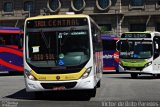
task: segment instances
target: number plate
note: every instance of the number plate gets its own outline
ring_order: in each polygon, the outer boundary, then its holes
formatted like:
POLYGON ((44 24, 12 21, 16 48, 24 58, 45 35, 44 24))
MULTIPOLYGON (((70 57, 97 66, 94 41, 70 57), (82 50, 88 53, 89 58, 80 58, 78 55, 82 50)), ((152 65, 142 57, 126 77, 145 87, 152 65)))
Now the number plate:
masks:
POLYGON ((63 90, 67 89, 63 86, 58 86, 60 87, 53 87, 53 90, 63 90))
POLYGON ((131 70, 135 71, 137 69, 135 68, 131 68, 131 70))

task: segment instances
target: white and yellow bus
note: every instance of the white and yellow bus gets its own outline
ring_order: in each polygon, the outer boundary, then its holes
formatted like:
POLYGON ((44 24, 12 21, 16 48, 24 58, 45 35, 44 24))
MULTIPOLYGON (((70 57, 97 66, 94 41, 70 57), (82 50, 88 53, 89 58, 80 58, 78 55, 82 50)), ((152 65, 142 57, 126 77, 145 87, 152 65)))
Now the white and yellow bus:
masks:
POLYGON ((86 90, 90 96, 94 97, 96 93, 96 88, 100 86, 100 80, 101 82, 103 64, 102 59, 103 54, 102 51, 102 46, 100 34, 100 29, 98 25, 87 15, 50 15, 48 16, 39 16, 35 17, 27 18, 25 22, 24 33, 24 73, 26 89, 27 92, 35 92, 35 93, 43 91, 47 91, 68 90, 86 90))
POLYGON ((126 72, 130 73, 132 78, 137 78, 138 74, 151 74, 155 76, 159 75, 160 73, 160 34, 159 32, 155 32, 147 31, 145 32, 127 32, 122 34, 119 43, 118 41, 118 46, 120 61, 119 68, 119 72, 126 72))

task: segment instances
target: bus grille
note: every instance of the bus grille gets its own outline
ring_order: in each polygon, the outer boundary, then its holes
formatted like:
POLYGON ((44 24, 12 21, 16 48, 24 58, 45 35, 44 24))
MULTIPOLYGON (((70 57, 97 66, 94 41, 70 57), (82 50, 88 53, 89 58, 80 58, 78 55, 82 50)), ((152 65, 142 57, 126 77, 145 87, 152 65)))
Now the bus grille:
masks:
POLYGON ((68 89, 71 88, 75 87, 77 83, 78 82, 69 82, 67 83, 41 83, 42 87, 45 89, 53 89, 53 87, 58 87, 63 86, 68 89))
POLYGON ((144 67, 124 67, 125 70, 130 70, 134 69, 140 71, 142 71, 144 67))

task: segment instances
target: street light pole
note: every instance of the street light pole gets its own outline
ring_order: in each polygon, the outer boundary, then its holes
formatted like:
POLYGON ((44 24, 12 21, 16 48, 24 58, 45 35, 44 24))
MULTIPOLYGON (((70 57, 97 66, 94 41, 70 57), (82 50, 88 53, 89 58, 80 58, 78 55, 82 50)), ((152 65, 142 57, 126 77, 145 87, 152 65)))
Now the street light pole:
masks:
POLYGON ((116 20, 116 34, 118 37, 118 10, 115 10, 116 20))
POLYGON ((30 12, 31 8, 30 10, 31 6, 29 4, 29 18, 30 16, 30 12))

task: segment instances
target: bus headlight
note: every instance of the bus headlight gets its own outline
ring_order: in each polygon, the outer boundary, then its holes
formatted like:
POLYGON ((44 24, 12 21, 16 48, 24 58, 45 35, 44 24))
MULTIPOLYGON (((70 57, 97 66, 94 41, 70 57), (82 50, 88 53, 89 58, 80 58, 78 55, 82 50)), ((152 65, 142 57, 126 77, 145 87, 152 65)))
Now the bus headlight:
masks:
POLYGON ((25 76, 27 76, 28 79, 33 80, 37 80, 31 73, 30 71, 26 70, 24 70, 25 76))
POLYGON ((92 67, 88 67, 90 68, 87 68, 84 74, 83 73, 82 79, 84 79, 88 77, 91 71, 92 67))
POLYGON ((147 67, 151 65, 152 63, 153 62, 149 62, 147 63, 146 63, 144 67, 147 67))

